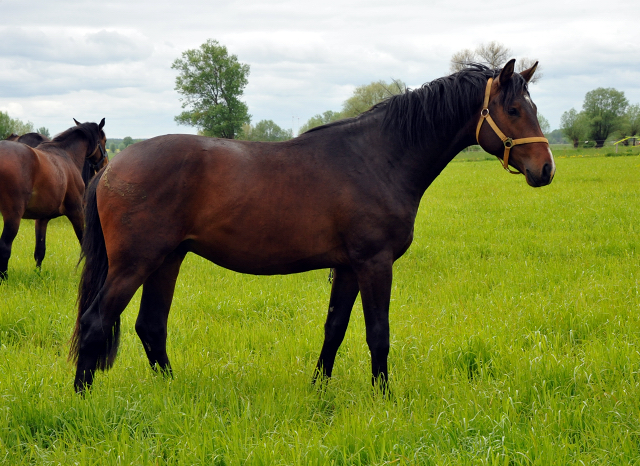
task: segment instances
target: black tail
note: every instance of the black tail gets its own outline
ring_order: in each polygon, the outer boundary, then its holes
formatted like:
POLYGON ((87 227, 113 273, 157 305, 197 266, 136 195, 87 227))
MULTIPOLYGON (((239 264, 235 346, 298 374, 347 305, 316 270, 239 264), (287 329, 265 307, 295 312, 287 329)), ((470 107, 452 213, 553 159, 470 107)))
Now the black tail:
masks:
MULTIPOLYGON (((85 193, 85 226, 82 243, 82 248, 79 263, 84 259, 84 263, 82 271, 77 302, 78 306, 78 315, 74 331, 71 338, 69 357, 70 361, 77 362, 82 338, 82 332, 80 320, 84 313, 93 305, 99 305, 99 298, 101 289, 106 279, 108 271, 108 260, 102 228, 97 208, 96 189, 105 170, 101 170, 91 181, 85 193)), ((120 327, 120 319, 119 316, 112 330, 112 338, 108 339, 107 344, 99 350, 97 368, 103 370, 110 367, 115 359, 119 343, 120 327)))

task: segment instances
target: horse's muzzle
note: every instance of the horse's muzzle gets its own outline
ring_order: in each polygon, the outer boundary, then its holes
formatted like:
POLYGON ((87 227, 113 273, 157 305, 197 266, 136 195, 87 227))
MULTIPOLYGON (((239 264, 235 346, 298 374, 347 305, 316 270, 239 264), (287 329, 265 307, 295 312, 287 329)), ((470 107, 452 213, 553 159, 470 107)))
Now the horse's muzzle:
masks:
POLYGON ((543 167, 541 171, 539 176, 534 175, 530 170, 526 169, 525 172, 526 179, 528 184, 533 187, 540 187, 545 186, 550 184, 553 179, 555 172, 555 164, 551 163, 546 163, 543 167))

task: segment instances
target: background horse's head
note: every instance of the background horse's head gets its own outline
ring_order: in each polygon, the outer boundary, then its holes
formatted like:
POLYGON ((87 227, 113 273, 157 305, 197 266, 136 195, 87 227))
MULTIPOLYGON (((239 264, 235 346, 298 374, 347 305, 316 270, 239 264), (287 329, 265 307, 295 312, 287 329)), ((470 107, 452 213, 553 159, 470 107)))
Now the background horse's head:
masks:
POLYGON ((515 60, 513 58, 505 65, 497 79, 489 81, 476 132, 477 141, 484 150, 502 159, 504 168, 513 173, 523 173, 529 185, 535 187, 548 185, 552 181, 555 171, 555 165, 549 145, 542 132, 537 117, 537 109, 530 97, 527 86, 533 75, 537 66, 537 62, 530 68, 519 73, 514 73, 515 60), (518 171, 513 172, 507 167, 510 165, 518 171))
MULTIPOLYGON (((91 151, 93 145, 89 146, 90 153, 89 151, 86 157, 87 161, 91 164, 94 170, 98 171, 108 163, 108 158, 106 150, 106 135, 103 129, 105 122, 105 118, 103 118, 97 126, 96 144, 91 151)), ((74 118, 77 127, 83 125, 74 118)))
POLYGON ((86 123, 82 124, 74 118, 75 125, 85 127, 86 135, 92 134, 92 138, 89 138, 89 146, 81 174, 86 187, 94 175, 102 168, 107 165, 109 161, 106 150, 106 135, 103 130, 105 123, 105 118, 102 119, 99 124, 93 123, 86 123))

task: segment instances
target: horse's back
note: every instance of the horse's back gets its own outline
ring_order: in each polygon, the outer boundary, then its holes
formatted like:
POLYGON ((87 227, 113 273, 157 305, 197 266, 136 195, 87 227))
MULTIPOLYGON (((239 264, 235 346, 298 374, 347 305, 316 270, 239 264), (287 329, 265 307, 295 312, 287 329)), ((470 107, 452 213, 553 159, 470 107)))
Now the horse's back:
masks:
POLYGON ((314 161, 312 154, 288 144, 254 144, 238 141, 183 135, 166 135, 132 145, 113 159, 104 172, 97 191, 98 206, 106 240, 130 248, 134 246, 126 242, 155 241, 158 249, 168 249, 187 241, 191 250, 227 268, 252 273, 281 273, 291 270, 302 270, 342 261, 342 256, 339 218, 346 188, 341 191, 331 186, 339 175, 314 161), (128 240, 119 233, 124 230, 131 232, 128 240))
POLYGON ((37 161, 31 148, 23 144, 13 141, 0 141, 0 175, 5 183, 10 179, 23 179, 31 176, 36 165, 37 161))

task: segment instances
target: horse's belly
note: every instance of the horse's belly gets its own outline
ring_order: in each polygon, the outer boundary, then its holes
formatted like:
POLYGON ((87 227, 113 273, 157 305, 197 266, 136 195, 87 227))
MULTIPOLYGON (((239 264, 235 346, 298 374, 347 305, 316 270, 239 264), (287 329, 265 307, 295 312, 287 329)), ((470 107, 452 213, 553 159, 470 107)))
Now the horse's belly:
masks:
POLYGON ((314 241, 312 237, 291 236, 283 233, 281 237, 275 238, 267 233, 263 236, 250 234, 246 235, 207 235, 196 237, 191 240, 190 250, 195 253, 223 267, 242 273, 265 275, 296 273, 316 269, 334 267, 338 265, 347 263, 347 256, 344 248, 335 241, 320 240, 314 241))
POLYGON ((51 193, 47 194, 42 194, 38 191, 33 191, 27 204, 25 212, 22 218, 27 219, 54 218, 61 215, 60 208, 60 203, 56 202, 59 197, 51 193))

